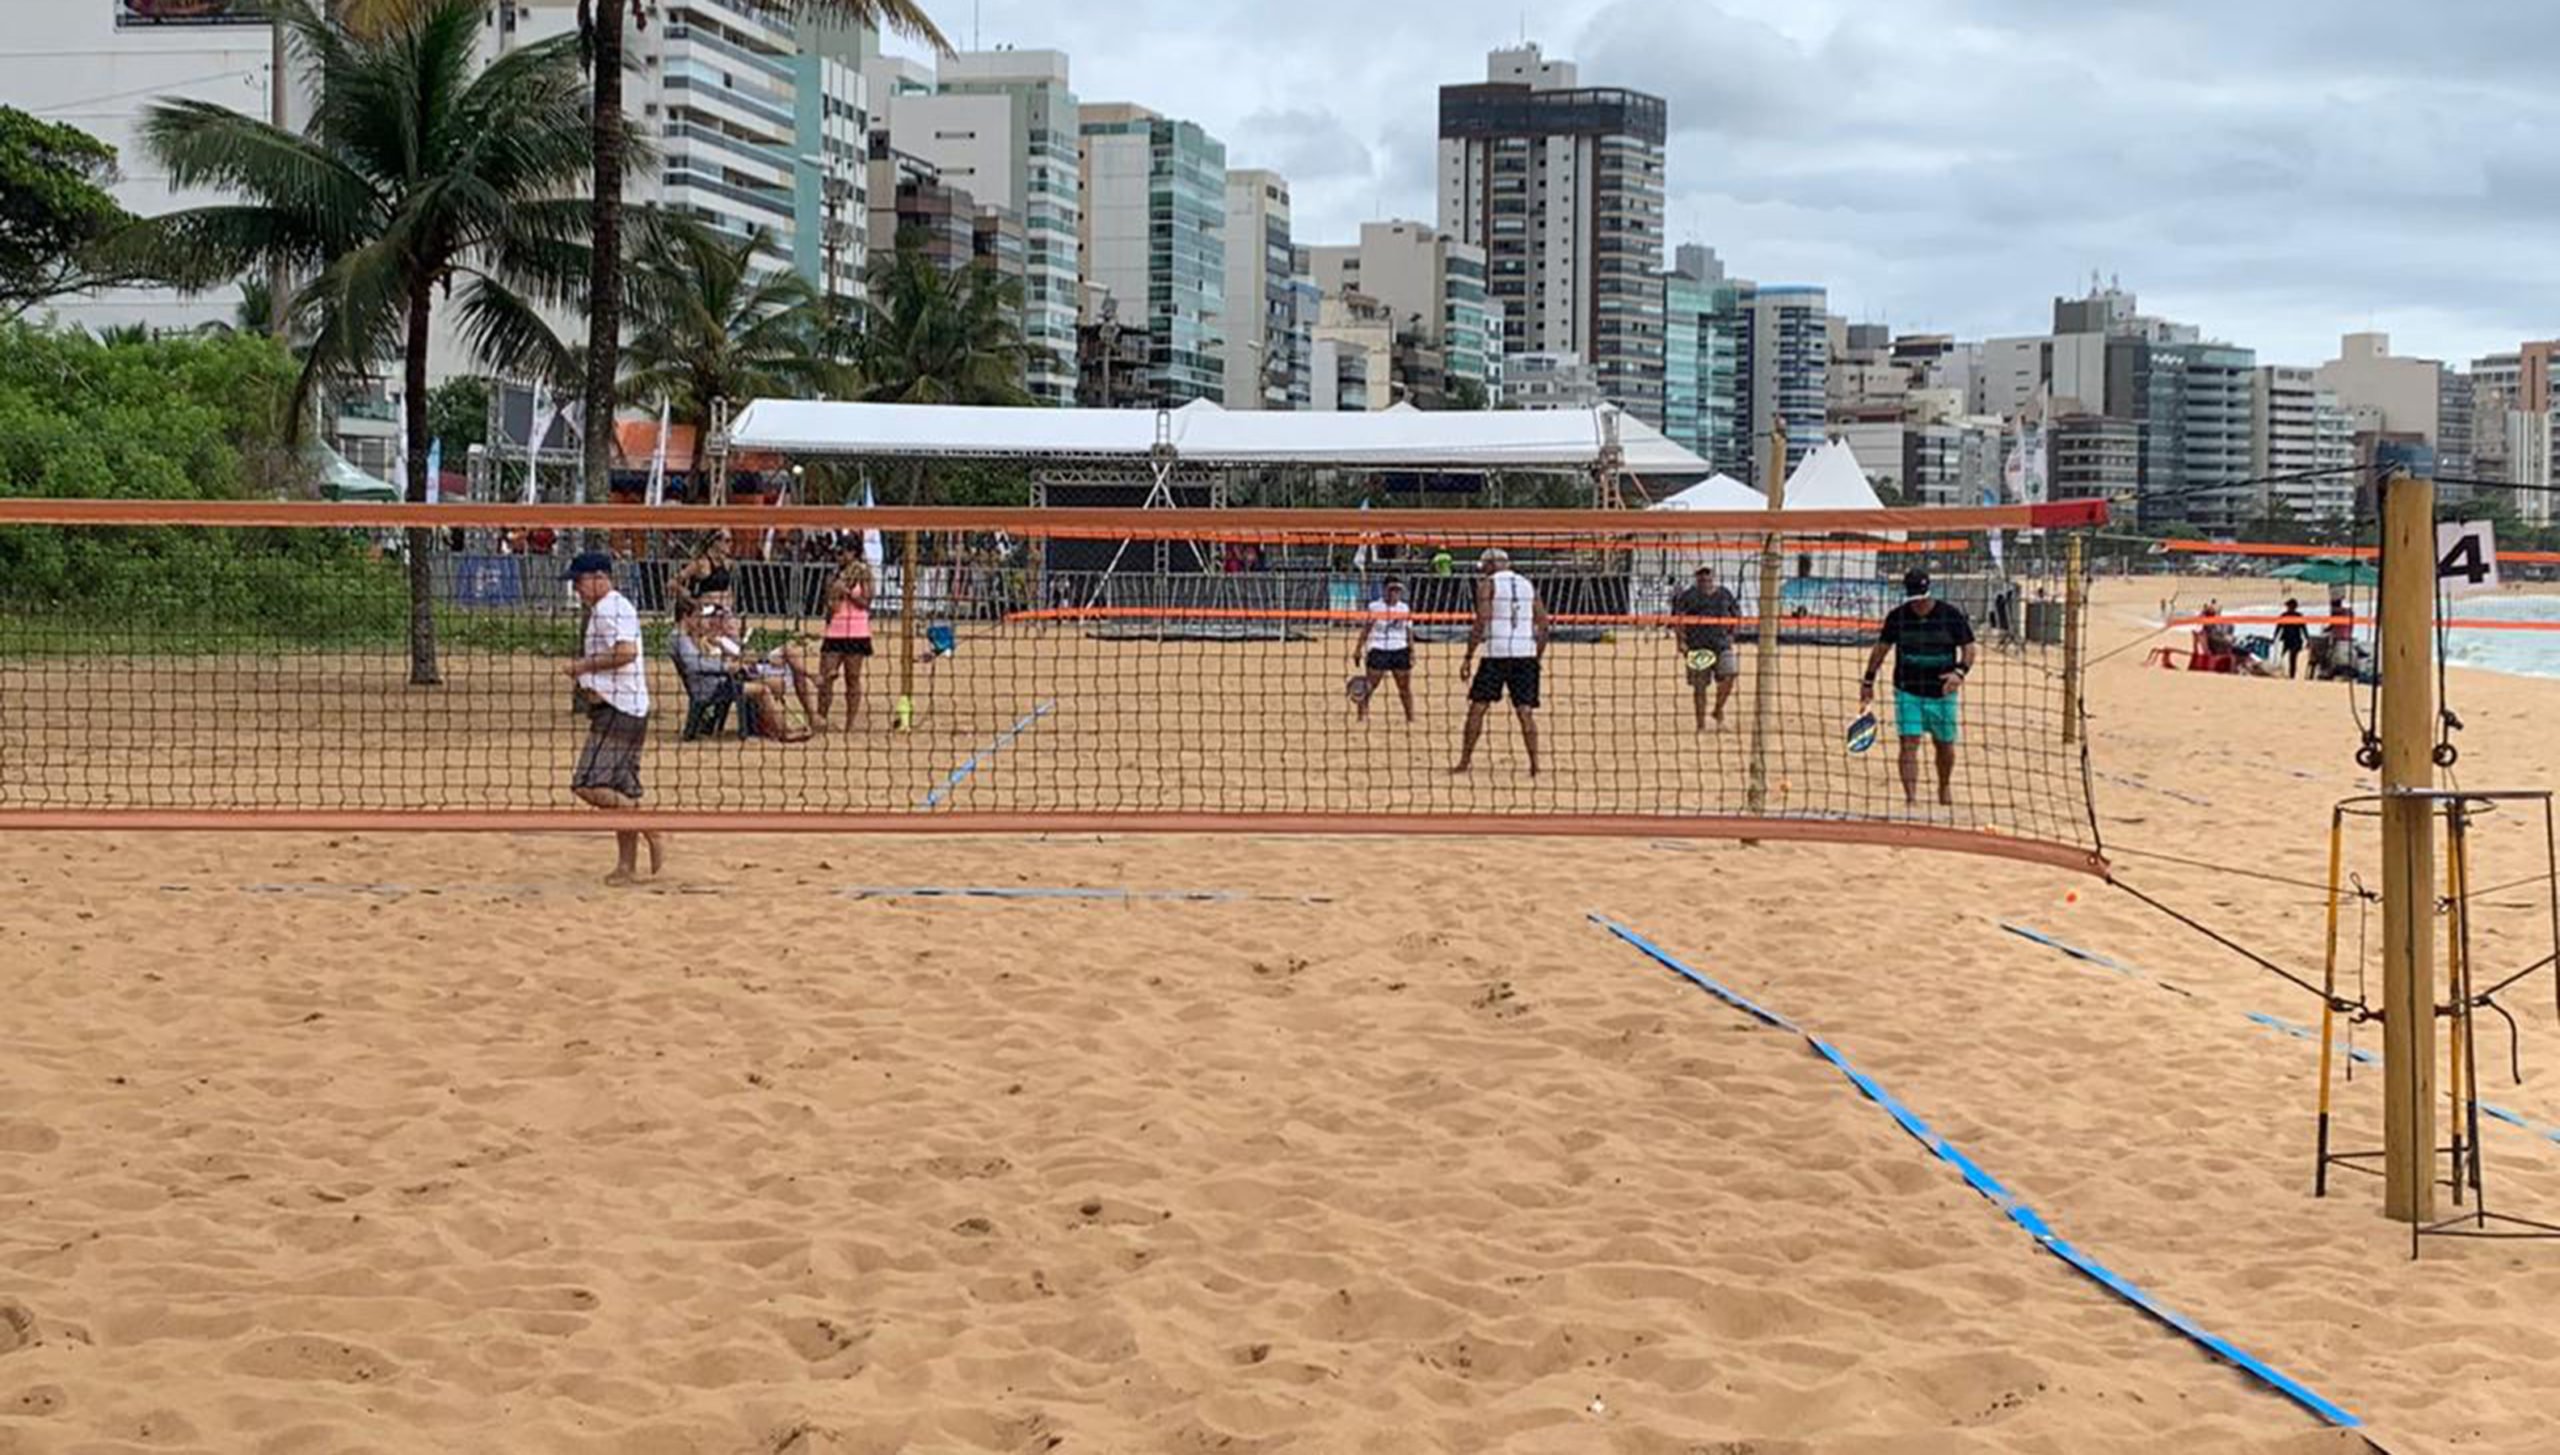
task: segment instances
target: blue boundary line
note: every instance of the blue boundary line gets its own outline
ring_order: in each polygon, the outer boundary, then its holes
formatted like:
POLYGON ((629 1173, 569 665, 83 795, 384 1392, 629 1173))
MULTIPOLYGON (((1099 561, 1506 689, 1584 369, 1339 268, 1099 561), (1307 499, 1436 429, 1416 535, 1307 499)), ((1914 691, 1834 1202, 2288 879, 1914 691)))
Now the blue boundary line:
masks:
POLYGON ((1801 1036, 1815 1053, 1830 1063, 1922 1145, 1956 1169, 1965 1181, 2047 1251, 2128 1303, 2170 1327, 2332 1425, 2352 1429, 2362 1427, 2359 1417, 2191 1320, 2058 1235, 2035 1210, 2021 1202, 1996 1179, 1871 1078, 1854 1067, 1835 1046, 1690 967, 1632 929, 1602 915, 1591 914, 1590 921, 1702 989, 1768 1025, 1801 1036))
POLYGON ((921 807, 927 809, 936 807, 969 778, 981 762, 999 752, 1057 706, 1053 699, 1042 702, 1020 718, 990 743, 971 754, 969 758, 951 772, 943 783, 929 792, 922 801, 921 807))
POLYGON ((926 885, 886 886, 843 886, 832 891, 836 896, 857 899, 981 899, 1120 903, 1145 902, 1212 903, 1257 902, 1328 904, 1334 901, 1326 896, 1284 896, 1225 890, 1148 889, 1077 886, 948 886, 926 885))

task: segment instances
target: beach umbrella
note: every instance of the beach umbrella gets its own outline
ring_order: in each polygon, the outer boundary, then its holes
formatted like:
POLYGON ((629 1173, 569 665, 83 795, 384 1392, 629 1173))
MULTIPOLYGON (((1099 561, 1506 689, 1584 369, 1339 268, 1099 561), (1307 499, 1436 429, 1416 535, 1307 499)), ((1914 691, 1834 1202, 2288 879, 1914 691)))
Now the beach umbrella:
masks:
POLYGON ((2311 584, 2334 586, 2343 585, 2369 587, 2378 585, 2378 575, 2371 564, 2339 557, 2319 557, 2281 567, 2270 574, 2276 578, 2298 580, 2311 584))

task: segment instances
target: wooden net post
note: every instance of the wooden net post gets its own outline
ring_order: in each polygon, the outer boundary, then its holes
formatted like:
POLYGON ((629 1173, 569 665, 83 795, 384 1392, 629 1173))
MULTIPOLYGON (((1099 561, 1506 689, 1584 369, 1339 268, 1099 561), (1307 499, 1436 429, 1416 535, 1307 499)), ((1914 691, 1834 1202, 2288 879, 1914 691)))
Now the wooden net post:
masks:
POLYGON ((1747 790, 1748 811, 1756 817, 1767 813, 1769 793, 1768 751, 1772 708, 1775 701, 1779 628, 1781 613, 1783 540, 1778 513, 1784 506, 1787 436, 1783 419, 1773 419, 1770 434, 1770 457, 1766 468, 1767 500, 1771 528, 1763 534, 1759 578, 1758 620, 1751 712, 1751 735, 1747 790))
POLYGON ((2383 548, 2377 633, 2381 675, 2379 719, 2382 759, 2384 1119, 2386 1216, 2418 1225, 2434 1217, 2434 1079, 2433 922, 2434 899, 2431 737, 2436 719, 2433 653, 2434 487, 2432 480, 2395 467, 2382 482, 2383 548))

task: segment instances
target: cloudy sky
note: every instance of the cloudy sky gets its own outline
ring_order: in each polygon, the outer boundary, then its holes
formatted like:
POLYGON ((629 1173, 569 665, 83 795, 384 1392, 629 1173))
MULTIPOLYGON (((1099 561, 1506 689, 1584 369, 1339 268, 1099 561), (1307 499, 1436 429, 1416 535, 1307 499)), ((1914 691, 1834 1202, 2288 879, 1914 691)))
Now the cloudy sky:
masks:
MULTIPOLYGON (((1669 100, 1669 237, 1714 245, 1738 276, 1828 285, 1835 312, 1896 327, 1982 337, 2044 330, 2054 294, 2083 292, 2092 269, 2119 276, 2146 307, 2258 350, 2264 362, 2320 363, 2348 329, 2387 329, 2397 350, 2459 361, 2560 332, 2560 3, 2519 0, 1551 0, 1526 10, 1526 36, 1580 65, 1583 82, 1648 89, 1669 100)), ((1432 217, 1437 85, 1482 78, 1484 52, 1524 33, 1517 0, 977 0, 975 24, 983 43, 1066 49, 1082 100, 1133 100, 1199 122, 1228 143, 1230 166, 1270 166, 1290 177, 1300 241, 1349 241, 1364 217, 1432 217)), ((971 44, 971 0, 927 0, 956 44, 971 44)))

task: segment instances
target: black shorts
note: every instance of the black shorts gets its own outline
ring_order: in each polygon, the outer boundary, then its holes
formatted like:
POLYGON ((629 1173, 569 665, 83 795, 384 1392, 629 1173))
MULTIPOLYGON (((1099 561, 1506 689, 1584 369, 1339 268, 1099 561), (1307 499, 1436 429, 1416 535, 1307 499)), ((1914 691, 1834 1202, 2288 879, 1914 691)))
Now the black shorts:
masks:
POLYGON ((640 757, 646 742, 647 718, 627 714, 602 703, 589 708, 589 730, 572 775, 572 789, 604 788, 636 800, 644 795, 640 775, 640 757))
POLYGON ((858 638, 825 638, 822 643, 822 657, 871 657, 874 653, 873 641, 870 637, 858 638))
POLYGON ((1366 652, 1364 665, 1367 671, 1401 673, 1410 672, 1412 665, 1412 650, 1408 647, 1396 649, 1371 649, 1366 652))
POLYGON ((1487 658, 1479 661, 1468 692, 1471 702, 1492 703, 1500 701, 1507 690, 1513 704, 1520 708, 1537 709, 1540 701, 1540 658, 1487 658))

